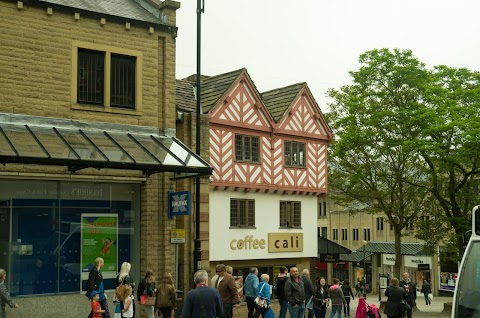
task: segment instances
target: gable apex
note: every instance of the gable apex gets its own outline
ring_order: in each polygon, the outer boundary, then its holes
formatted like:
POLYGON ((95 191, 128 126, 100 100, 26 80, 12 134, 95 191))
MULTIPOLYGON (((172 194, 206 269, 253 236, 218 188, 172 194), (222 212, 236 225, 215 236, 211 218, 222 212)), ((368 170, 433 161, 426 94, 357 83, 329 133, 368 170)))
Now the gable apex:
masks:
POLYGON ((263 100, 265 105, 270 113, 275 122, 279 123, 279 121, 294 102, 298 95, 307 84, 303 82, 268 91, 261 93, 261 96, 263 100))

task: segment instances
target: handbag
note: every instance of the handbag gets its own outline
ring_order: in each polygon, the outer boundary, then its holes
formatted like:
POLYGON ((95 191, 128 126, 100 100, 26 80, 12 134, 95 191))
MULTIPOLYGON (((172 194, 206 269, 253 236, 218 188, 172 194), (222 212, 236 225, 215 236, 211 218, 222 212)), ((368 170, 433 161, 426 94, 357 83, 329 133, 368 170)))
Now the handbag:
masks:
POLYGON ((400 312, 404 313, 408 311, 411 308, 409 304, 404 300, 401 300, 399 304, 399 308, 400 312))
MULTIPOLYGON (((268 306, 268 305, 265 298, 261 297, 261 296, 257 296, 254 301, 259 307, 263 307, 267 308, 268 306)), ((265 282, 262 286, 262 287, 259 292, 259 295, 260 295, 262 291, 264 286, 265 286, 265 282)))
POLYGON ((121 306, 120 301, 117 301, 115 305, 115 309, 114 316, 112 317, 117 318, 121 318, 121 306))
POLYGON ((312 295, 306 305, 306 308, 310 310, 313 310, 314 305, 313 304, 313 295, 312 295))
POLYGON ((147 306, 154 306, 156 302, 156 297, 154 296, 150 296, 152 297, 146 297, 146 299, 144 305, 147 306))
POLYGON ((147 300, 147 295, 143 294, 140 296, 140 303, 141 305, 145 305, 147 300))

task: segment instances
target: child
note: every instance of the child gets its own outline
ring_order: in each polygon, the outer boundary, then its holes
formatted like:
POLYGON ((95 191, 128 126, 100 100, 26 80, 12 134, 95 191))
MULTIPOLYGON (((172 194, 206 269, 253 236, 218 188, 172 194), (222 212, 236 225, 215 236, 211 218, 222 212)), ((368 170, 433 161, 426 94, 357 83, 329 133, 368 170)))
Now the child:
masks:
POLYGON ((93 315, 92 318, 102 318, 102 313, 105 313, 105 310, 102 310, 101 307, 100 302, 99 304, 100 292, 98 291, 94 291, 90 294, 91 302, 91 306, 93 315))
POLYGON ((126 285, 125 291, 126 295, 124 302, 124 309, 120 312, 122 313, 122 317, 126 318, 130 318, 133 317, 133 303, 132 292, 132 288, 130 285, 126 285))

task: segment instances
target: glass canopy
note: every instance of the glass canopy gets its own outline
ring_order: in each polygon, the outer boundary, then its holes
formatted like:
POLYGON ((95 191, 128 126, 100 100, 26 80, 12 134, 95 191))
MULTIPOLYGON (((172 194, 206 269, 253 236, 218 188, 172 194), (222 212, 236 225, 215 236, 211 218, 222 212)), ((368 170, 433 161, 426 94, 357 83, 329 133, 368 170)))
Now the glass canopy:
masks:
MULTIPOLYGON (((0 163, 16 163, 54 165, 68 166, 71 172, 86 168, 103 168, 141 170, 148 175, 161 172, 169 172, 182 173, 190 176, 211 175, 212 169, 208 163, 175 138, 145 133, 137 133, 119 130, 84 129, 38 125, 6 123, 0 123, 0 163)), ((132 126, 132 130, 136 127, 132 126)))

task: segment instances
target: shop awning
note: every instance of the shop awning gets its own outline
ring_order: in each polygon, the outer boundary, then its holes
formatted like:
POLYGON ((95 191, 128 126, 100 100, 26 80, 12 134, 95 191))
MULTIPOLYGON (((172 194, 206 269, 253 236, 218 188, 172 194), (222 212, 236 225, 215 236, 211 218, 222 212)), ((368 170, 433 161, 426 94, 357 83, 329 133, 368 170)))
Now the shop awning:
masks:
POLYGON ((370 257, 370 256, 374 254, 370 252, 362 252, 354 251, 348 254, 340 254, 340 258, 338 258, 342 261, 359 262, 370 257))
POLYGON ((351 253, 351 250, 321 236, 318 236, 318 254, 323 254, 327 253, 332 254, 340 254, 351 253))
POLYGON ((175 172, 175 175, 195 176, 210 175, 213 170, 209 164, 173 136, 161 135, 160 130, 153 127, 123 125, 95 122, 85 122, 70 120, 20 115, 0 114, 0 163, 5 164, 14 163, 65 166, 72 172, 87 168, 102 168, 132 170, 140 170, 146 175, 163 172, 175 172))
MULTIPOLYGON (((358 252, 362 252, 364 251, 374 253, 391 254, 395 254, 395 242, 382 242, 372 241, 356 250, 358 252)), ((425 255, 424 247, 427 245, 423 243, 417 243, 401 242, 401 255, 425 255)))

